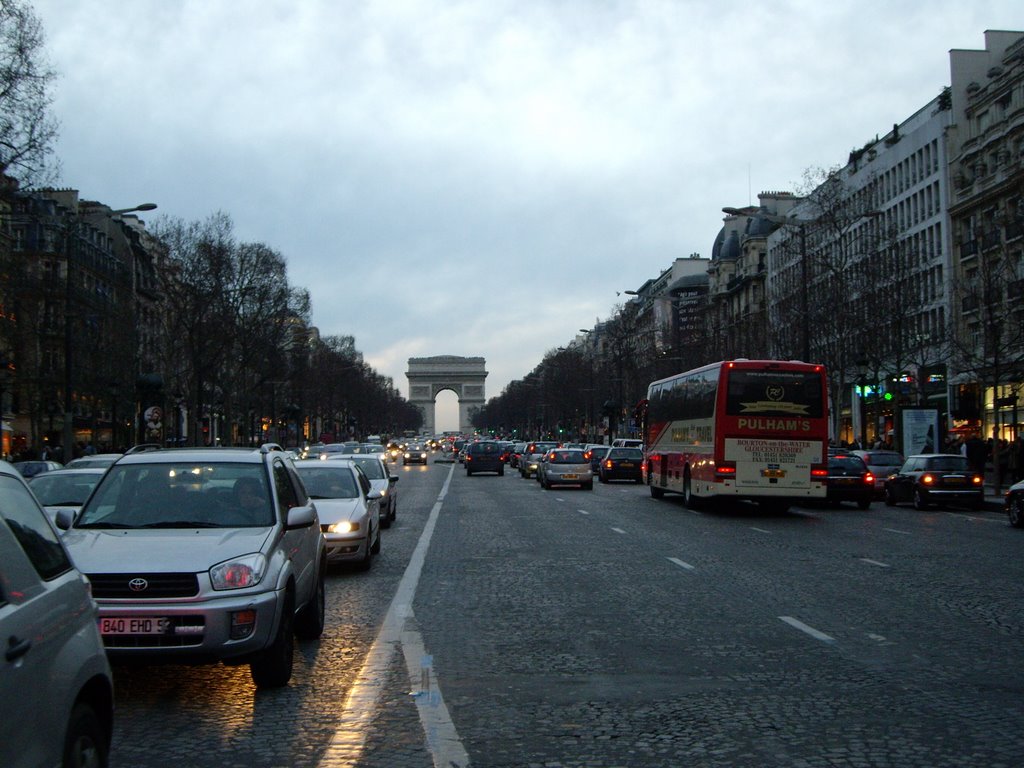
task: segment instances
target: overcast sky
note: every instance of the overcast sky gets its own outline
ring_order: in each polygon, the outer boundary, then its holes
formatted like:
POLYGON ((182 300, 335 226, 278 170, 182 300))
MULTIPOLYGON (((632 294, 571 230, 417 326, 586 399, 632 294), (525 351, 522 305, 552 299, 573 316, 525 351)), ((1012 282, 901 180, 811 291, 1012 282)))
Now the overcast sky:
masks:
POLYGON ((806 168, 843 165, 850 150, 887 131, 932 99, 949 81, 949 49, 984 47, 984 30, 1024 28, 1021 0, 737 2, 602 2, 514 0, 463 2, 382 1, 34 0, 47 34, 48 57, 59 72, 53 111, 63 127, 57 150, 63 167, 60 183, 116 208, 155 201, 159 213, 196 221, 220 210, 232 215, 239 239, 264 242, 287 257, 291 282, 311 291, 314 323, 323 335, 352 334, 366 359, 407 395, 407 359, 414 356, 453 355, 486 357, 488 398, 530 371, 546 353, 613 313, 618 297, 692 252, 708 257, 726 207, 756 203, 759 190, 794 190, 806 168))

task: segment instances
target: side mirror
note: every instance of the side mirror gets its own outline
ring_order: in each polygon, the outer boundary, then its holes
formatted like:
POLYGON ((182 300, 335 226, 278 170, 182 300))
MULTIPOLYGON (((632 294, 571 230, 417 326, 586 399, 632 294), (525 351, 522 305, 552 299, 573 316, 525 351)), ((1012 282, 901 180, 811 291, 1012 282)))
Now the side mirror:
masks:
POLYGON ((389 479, 389 483, 393 484, 398 482, 399 478, 397 475, 390 475, 388 479, 389 479))
POLYGON ((296 529, 311 526, 317 520, 316 508, 311 505, 306 506, 292 507, 287 511, 285 527, 288 530, 296 529))
POLYGON ((368 501, 372 501, 379 500, 383 498, 383 494, 378 491, 371 491, 367 496, 368 501))
POLYGON ((71 509, 63 508, 57 511, 55 518, 55 524, 57 528, 63 531, 69 530, 73 522, 75 514, 71 509))

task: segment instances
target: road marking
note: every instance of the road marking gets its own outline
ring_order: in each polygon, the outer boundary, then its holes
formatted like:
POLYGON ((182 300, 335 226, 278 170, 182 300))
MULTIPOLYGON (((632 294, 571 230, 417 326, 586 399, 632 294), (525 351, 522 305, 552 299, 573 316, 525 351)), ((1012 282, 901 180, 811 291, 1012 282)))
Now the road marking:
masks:
POLYGON ((611 530, 617 533, 621 534, 625 534, 627 532, 622 529, 616 527, 612 527, 611 530))
POLYGON ((556 497, 556 501, 562 503, 566 502, 565 501, 565 499, 560 497, 556 497))
POLYGON ((892 567, 888 564, 866 558, 860 558, 860 560, 866 563, 874 565, 879 567, 886 568, 892 567))
POLYGON ((983 518, 971 516, 966 516, 953 513, 946 513, 953 517, 964 519, 974 522, 979 522, 996 523, 1004 526, 1007 522, 1003 519, 983 518))
POLYGON ((877 634, 868 633, 868 638, 878 642, 886 642, 886 637, 877 634))
POLYGON ((762 533, 769 534, 772 532, 768 530, 755 527, 752 526, 751 529, 762 533))
POLYGON ((687 570, 695 570, 695 566, 685 562, 677 558, 669 557, 668 560, 673 563, 687 570))
POLYGON ((578 512, 584 515, 588 515, 590 514, 587 510, 579 509, 578 512))
POLYGON ((417 709, 434 765, 455 768, 466 768, 470 761, 451 719, 435 677, 431 677, 432 659, 426 652, 421 636, 413 621, 412 604, 431 538, 454 471, 453 465, 434 506, 390 606, 384 622, 346 699, 333 737, 318 765, 322 768, 349 768, 360 764, 370 723, 376 714, 388 667, 397 645, 401 645, 406 662, 411 688, 415 690, 417 709))
POLYGON ((779 619, 786 623, 818 640, 830 643, 834 643, 835 639, 830 636, 815 629, 792 617, 784 616, 780 616, 779 619))
POLYGON ((899 534, 904 535, 911 535, 911 532, 901 530, 888 528, 884 528, 883 530, 890 532, 899 534))

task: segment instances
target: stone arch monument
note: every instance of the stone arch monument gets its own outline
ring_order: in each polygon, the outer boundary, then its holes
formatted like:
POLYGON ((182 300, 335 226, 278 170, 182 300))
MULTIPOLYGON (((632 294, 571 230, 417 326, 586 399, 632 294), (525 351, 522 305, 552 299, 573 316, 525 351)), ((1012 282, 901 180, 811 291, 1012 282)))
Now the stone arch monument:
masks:
POLYGON ((473 431, 472 418, 485 403, 484 381, 487 375, 484 357, 463 357, 446 355, 421 358, 409 358, 407 376, 409 383, 409 402, 421 410, 424 416, 423 431, 432 435, 436 433, 435 406, 437 396, 441 391, 452 390, 459 400, 459 430, 464 433, 473 431))

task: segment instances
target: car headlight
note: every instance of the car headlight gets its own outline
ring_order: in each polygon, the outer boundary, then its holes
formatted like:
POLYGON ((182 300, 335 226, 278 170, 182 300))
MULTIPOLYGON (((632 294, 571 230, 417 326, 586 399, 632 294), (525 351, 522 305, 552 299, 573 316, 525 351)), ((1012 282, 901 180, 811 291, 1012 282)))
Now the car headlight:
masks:
POLYGON ((253 586, 259 583, 265 574, 267 563, 265 556, 259 552, 216 564, 209 570, 212 587, 216 590, 222 590, 239 589, 253 586))
POLYGON ((340 521, 327 526, 326 532, 331 533, 351 533, 359 530, 360 526, 359 521, 340 521))

